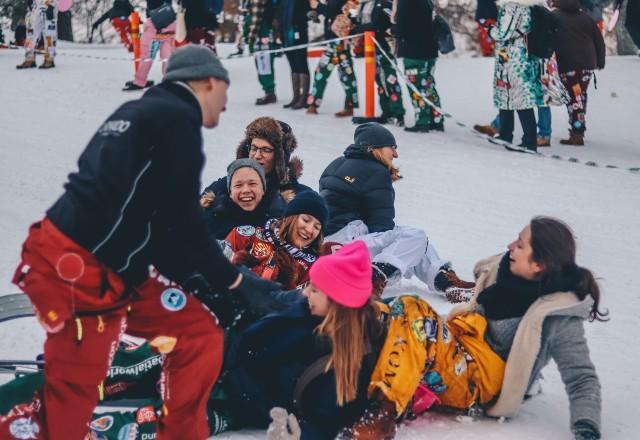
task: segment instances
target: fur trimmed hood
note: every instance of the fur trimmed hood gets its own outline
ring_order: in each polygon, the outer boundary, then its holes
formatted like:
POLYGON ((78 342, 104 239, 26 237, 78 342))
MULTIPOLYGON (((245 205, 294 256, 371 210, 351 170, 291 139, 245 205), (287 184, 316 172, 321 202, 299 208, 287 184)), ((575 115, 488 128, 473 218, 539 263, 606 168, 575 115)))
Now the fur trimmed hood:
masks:
POLYGON ((497 0, 495 5, 499 8, 511 3, 518 4, 518 5, 531 7, 537 5, 541 5, 545 3, 545 1, 543 0, 497 0))
POLYGON ((303 168, 303 163, 301 159, 291 155, 298 145, 295 137, 289 125, 283 122, 270 117, 259 117, 247 125, 244 138, 239 144, 236 151, 236 159, 249 157, 249 148, 253 138, 261 138, 266 140, 275 148, 274 167, 274 172, 278 181, 278 185, 280 189, 286 189, 293 181, 297 181, 302 174, 303 168))

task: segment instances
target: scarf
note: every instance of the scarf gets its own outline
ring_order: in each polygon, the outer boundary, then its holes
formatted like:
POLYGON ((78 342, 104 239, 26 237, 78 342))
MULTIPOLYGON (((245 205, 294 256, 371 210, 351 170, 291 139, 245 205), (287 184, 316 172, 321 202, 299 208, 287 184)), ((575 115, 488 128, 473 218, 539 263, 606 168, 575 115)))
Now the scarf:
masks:
POLYGON ((580 277, 578 268, 575 264, 568 266, 559 274, 555 276, 538 280, 527 280, 511 273, 509 266, 509 254, 508 252, 500 259, 496 283, 488 287, 478 294, 477 302, 484 307, 485 315, 488 319, 497 320, 522 317, 528 309, 536 300, 544 295, 560 291, 575 291, 579 282, 580 277))
POLYGON ((290 256, 297 260, 301 260, 311 265, 317 260, 317 255, 301 250, 282 240, 279 235, 278 231, 275 226, 279 220, 274 218, 267 221, 265 225, 264 235, 267 241, 269 241, 275 247, 282 247, 288 252, 290 256))

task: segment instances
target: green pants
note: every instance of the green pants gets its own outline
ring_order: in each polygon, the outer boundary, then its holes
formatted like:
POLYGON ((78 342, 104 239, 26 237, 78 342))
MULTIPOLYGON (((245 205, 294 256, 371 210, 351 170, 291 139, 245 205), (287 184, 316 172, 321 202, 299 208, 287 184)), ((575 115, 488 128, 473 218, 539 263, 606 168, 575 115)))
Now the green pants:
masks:
MULTIPOLYGON (((398 81, 398 77, 392 65, 380 51, 376 50, 375 60, 376 70, 375 80, 377 85, 377 92, 379 97, 379 101, 382 111, 382 115, 388 117, 403 117, 405 113, 402 101, 402 96, 401 87, 398 81)), ((385 52, 391 56, 391 51, 387 42, 384 39, 379 42, 385 52)))
MULTIPOLYGON (((255 64, 258 75, 258 80, 266 95, 275 92, 275 81, 274 60, 276 56, 273 52, 266 54, 259 54, 254 57, 255 64)), ((263 22, 259 28, 257 39, 248 43, 250 53, 263 50, 272 50, 277 48, 273 34, 273 30, 263 22)), ((244 35, 247 36, 250 18, 245 23, 244 35)))
POLYGON ((435 70, 436 58, 425 60, 404 58, 404 65, 405 73, 409 82, 415 86, 419 93, 416 93, 409 88, 409 92, 414 109, 416 125, 434 126, 442 124, 443 118, 440 113, 421 98, 421 94, 425 96, 438 107, 441 107, 440 98, 436 89, 435 80, 433 75, 435 70))
POLYGON ((319 61, 314 73, 314 79, 313 84, 309 98, 308 104, 319 107, 321 103, 328 79, 335 67, 337 67, 340 80, 345 92, 345 99, 344 108, 358 108, 359 104, 358 97, 357 84, 351 54, 348 45, 343 42, 333 42, 328 45, 319 61))

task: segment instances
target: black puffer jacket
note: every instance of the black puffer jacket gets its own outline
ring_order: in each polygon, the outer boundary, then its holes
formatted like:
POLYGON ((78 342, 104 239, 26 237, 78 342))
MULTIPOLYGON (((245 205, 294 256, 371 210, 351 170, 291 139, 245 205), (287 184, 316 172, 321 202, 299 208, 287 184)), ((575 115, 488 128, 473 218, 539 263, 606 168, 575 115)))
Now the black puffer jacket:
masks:
POLYGON ((245 211, 232 201, 228 195, 222 195, 216 198, 212 206, 205 209, 211 235, 217 239, 224 239, 234 227, 246 225, 257 226, 262 226, 271 218, 277 218, 281 217, 286 206, 285 202, 280 196, 278 192, 265 195, 254 211, 245 211))
POLYGON ((333 234, 352 221, 361 219, 368 227, 370 232, 379 232, 394 229, 395 210, 394 205, 395 195, 389 169, 372 155, 368 148, 354 144, 345 149, 344 156, 334 160, 324 171, 320 179, 319 187, 321 196, 325 199, 329 208, 330 218, 327 228, 327 235, 333 234))
POLYGON ((148 266, 153 263, 164 275, 181 284, 193 271, 201 272, 214 288, 221 289, 233 284, 238 272, 224 256, 216 241, 211 239, 198 200, 200 176, 204 161, 201 130, 202 116, 198 100, 185 83, 163 83, 150 89, 139 99, 125 103, 100 127, 80 157, 78 171, 70 174, 64 193, 47 212, 47 216, 63 233, 89 251, 134 287, 148 277, 148 266))
POLYGON ((399 0, 397 7, 395 33, 399 39, 398 57, 424 60, 438 58, 438 45, 436 40, 433 35, 433 10, 429 1, 425 0, 399 0))
POLYGON ((560 19, 560 29, 557 40, 556 54, 559 72, 563 73, 576 70, 586 69, 591 70, 605 68, 605 46, 603 38, 594 20, 587 13, 580 11, 580 0, 554 0, 554 5, 558 8, 553 13, 560 19))

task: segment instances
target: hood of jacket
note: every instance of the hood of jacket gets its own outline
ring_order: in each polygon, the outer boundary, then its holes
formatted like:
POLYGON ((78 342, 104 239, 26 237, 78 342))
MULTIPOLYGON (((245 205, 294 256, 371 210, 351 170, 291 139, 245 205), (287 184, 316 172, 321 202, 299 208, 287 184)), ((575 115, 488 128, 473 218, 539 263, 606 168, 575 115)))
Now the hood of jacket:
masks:
POLYGON ((343 154, 345 158, 362 159, 369 159, 377 161, 369 150, 370 147, 354 144, 350 144, 345 150, 343 154))

